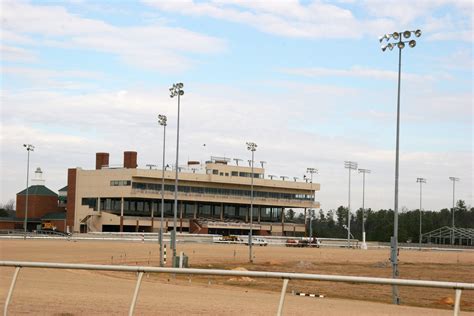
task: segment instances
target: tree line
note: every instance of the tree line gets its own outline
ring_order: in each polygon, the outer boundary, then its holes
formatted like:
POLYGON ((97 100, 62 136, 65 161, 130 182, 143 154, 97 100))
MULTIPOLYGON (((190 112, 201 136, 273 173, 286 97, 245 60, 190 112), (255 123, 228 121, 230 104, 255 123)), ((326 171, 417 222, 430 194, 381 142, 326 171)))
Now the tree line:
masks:
MULTIPOLYGON (((348 217, 347 207, 340 206, 336 210, 320 211, 316 213, 312 210, 309 210, 309 216, 312 217, 312 229, 316 237, 337 238, 347 238, 347 215, 348 217)), ((389 242, 393 232, 394 211, 390 209, 382 209, 375 211, 369 208, 365 210, 365 221, 366 241, 372 241, 389 242)), ((418 242, 419 238, 419 232, 420 214, 418 209, 414 210, 409 210, 402 208, 399 212, 399 228, 398 233, 400 242, 418 242)), ((444 208, 439 211, 422 210, 422 234, 444 226, 452 226, 452 214, 451 209, 444 208)), ((474 228, 474 207, 467 206, 463 200, 459 200, 456 204, 455 213, 455 227, 474 228)), ((351 217, 351 232, 355 238, 362 240, 362 209, 358 209, 351 217)), ((285 221, 304 223, 304 214, 298 215, 292 210, 287 212, 285 221)))

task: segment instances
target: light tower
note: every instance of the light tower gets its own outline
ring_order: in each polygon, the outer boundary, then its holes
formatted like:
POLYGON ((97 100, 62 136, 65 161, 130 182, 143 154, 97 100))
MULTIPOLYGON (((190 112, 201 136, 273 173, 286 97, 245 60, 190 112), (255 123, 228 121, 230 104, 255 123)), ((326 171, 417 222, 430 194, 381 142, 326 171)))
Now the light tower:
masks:
POLYGON ((427 182, 425 178, 417 178, 417 183, 420 183, 420 198, 419 217, 419 247, 421 247, 422 239, 422 184, 427 182))
MULTIPOLYGON (((389 41, 392 39, 396 41, 382 46, 381 49, 385 52, 387 48, 391 50, 397 46, 399 50, 398 66, 398 83, 397 106, 396 142, 395 176, 395 187, 394 210, 394 233, 391 239, 391 251, 392 273, 392 278, 398 278, 399 274, 398 269, 398 193, 399 171, 399 141, 400 119, 400 98, 401 76, 401 52, 407 42, 410 48, 416 47, 416 42, 414 39, 407 41, 403 41, 403 38, 408 39, 411 37, 412 33, 417 37, 421 37, 421 30, 411 31, 407 31, 401 32, 395 32, 391 34, 386 34, 378 39, 381 43, 385 40, 389 41)), ((399 304, 400 300, 397 285, 392 285, 392 300, 394 304, 399 304)))
POLYGON ((348 168, 349 178, 348 201, 348 216, 347 233, 348 231, 347 237, 348 235, 347 240, 348 248, 352 247, 351 246, 350 237, 351 239, 351 210, 350 212, 351 206, 351 170, 357 170, 358 166, 357 162, 349 161, 345 161, 344 165, 347 170, 348 168))
POLYGON ((371 172, 371 170, 367 169, 358 169, 359 173, 362 173, 363 175, 363 191, 362 210, 362 235, 363 239, 362 243, 361 248, 365 250, 367 249, 366 239, 365 224, 365 174, 370 174, 371 172))
POLYGON ((176 248, 177 219, 177 215, 178 203, 177 199, 178 191, 178 187, 179 155, 179 138, 180 116, 180 97, 184 94, 183 87, 183 83, 175 83, 170 89, 170 97, 172 98, 177 96, 178 98, 177 133, 176 151, 175 174, 175 182, 174 203, 173 226, 172 238, 173 257, 172 261, 174 266, 177 251, 176 248))
POLYGON ((251 158, 252 156, 251 163, 251 187, 250 208, 250 220, 249 241, 249 262, 253 264, 252 245, 253 242, 252 237, 252 233, 253 226, 252 228, 253 220, 253 204, 254 194, 253 190, 254 174, 254 154, 256 150, 257 146, 258 145, 252 142, 248 142, 246 143, 248 151, 251 151, 251 158))

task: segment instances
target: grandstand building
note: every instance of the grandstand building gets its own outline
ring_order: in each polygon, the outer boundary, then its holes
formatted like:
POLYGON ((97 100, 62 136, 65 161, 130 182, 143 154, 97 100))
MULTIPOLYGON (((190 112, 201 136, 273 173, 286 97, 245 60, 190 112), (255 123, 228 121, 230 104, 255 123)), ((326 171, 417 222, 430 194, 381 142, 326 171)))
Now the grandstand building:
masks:
MULTIPOLYGON (((230 159, 213 157, 203 164, 195 161, 189 162, 187 167, 179 168, 177 228, 178 232, 227 234, 247 234, 250 228, 250 207, 251 177, 254 177, 253 225, 254 235, 304 235, 305 224, 285 223, 285 208, 319 208, 319 203, 315 201, 315 194, 320 188, 320 184, 296 181, 287 181, 265 178, 265 168, 254 167, 253 175, 250 167, 231 164, 230 159)), ((85 170, 81 168, 73 168, 68 170, 67 194, 64 198, 67 208, 67 225, 70 232, 157 232, 160 226, 162 170, 137 168, 137 152, 124 152, 124 161, 123 166, 116 168, 109 166, 109 153, 96 153, 96 170, 85 170)), ((166 230, 173 230, 173 218, 175 170, 164 170, 164 226, 166 230)))

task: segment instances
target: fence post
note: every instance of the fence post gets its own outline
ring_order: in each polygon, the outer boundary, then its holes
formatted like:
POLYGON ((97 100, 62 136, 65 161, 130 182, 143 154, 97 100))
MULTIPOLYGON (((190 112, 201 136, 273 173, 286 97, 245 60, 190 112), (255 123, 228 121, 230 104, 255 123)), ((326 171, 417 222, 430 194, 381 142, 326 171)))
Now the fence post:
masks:
POLYGON ((456 289, 455 294, 455 299, 454 312, 454 316, 459 316, 460 312, 460 306, 461 296, 462 290, 460 289, 456 289))
POLYGON ((280 298, 279 305, 278 309, 277 316, 281 316, 282 314, 283 307, 284 303, 285 296, 289 279, 283 279, 283 284, 280 298))
POLYGON ((139 272, 135 290, 130 308, 129 312, 129 316, 133 316, 135 307, 136 306, 136 302, 138 295, 142 279, 143 275, 143 272, 139 272))
POLYGON ((20 267, 16 267, 13 277, 6 300, 4 308, 4 316, 7 316, 8 312, 8 306, 10 302, 16 282, 18 274, 20 270, 20 267))

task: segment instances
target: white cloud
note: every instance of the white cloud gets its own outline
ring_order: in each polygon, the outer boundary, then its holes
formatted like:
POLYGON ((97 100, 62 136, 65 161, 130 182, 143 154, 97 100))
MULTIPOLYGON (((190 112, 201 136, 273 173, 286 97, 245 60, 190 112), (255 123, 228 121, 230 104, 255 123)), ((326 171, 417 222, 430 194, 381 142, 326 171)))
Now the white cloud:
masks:
POLYGON ((164 71, 182 71, 193 65, 193 59, 184 56, 189 53, 198 54, 213 54, 223 52, 227 47, 223 40, 184 29, 164 26, 159 24, 140 26, 115 26, 102 21, 83 17, 69 13, 64 7, 55 6, 31 5, 23 2, 7 1, 2 4, 2 28, 5 29, 7 35, 3 40, 13 43, 24 44, 34 39, 34 45, 53 46, 71 49, 78 48, 109 53, 116 55, 123 61, 140 67, 164 71))
POLYGON ((1 49, 0 54, 2 61, 23 62, 30 63, 38 60, 36 54, 29 50, 23 48, 5 45, 1 45, 1 49))
MULTIPOLYGON (((392 208, 394 149, 381 148, 359 131, 366 121, 361 121, 345 127, 346 134, 338 135, 318 127, 329 114, 344 116, 344 111, 352 112, 351 101, 362 92, 354 90, 349 98, 337 98, 337 88, 310 86, 295 90, 295 86, 283 83, 277 86, 278 94, 249 91, 241 92, 225 85, 185 85, 186 94, 181 101, 181 164, 188 160, 204 160, 211 155, 248 159, 245 141, 254 141, 259 145, 255 160, 267 160, 267 173, 301 178, 305 169, 311 165, 320 169, 317 181, 322 183, 322 191, 317 195, 324 210, 347 204, 347 171, 343 167, 343 160, 354 160, 373 171, 367 183, 366 201, 369 208, 392 208), (305 125, 313 127, 311 131, 299 128, 305 125)), ((48 177, 48 185, 55 190, 65 184, 67 167, 93 168, 95 151, 111 152, 111 164, 122 164, 123 150, 137 150, 139 167, 144 167, 148 162, 160 165, 162 132, 154 119, 159 112, 168 115, 167 162, 174 161, 176 117, 176 100, 167 96, 167 86, 152 90, 131 88, 77 95, 54 92, 29 91, 17 94, 5 90, 1 102, 10 106, 3 108, 2 121, 3 126, 1 155, 4 162, 0 168, 3 177, 2 200, 9 199, 24 186, 22 179, 17 176, 24 170, 22 143, 28 142, 36 145, 32 166, 41 166, 48 177)), ((416 209, 418 199, 414 181, 418 175, 428 178, 431 186, 426 188, 426 208, 438 209, 447 205, 450 200, 445 198, 447 177, 453 175, 463 178, 463 185, 456 193, 472 205, 472 179, 458 174, 459 170, 472 171, 472 153, 435 151, 408 151, 401 145, 400 204, 416 209)), ((353 177, 353 207, 358 208, 361 194, 357 176, 353 177)), ((370 127, 375 134, 378 127, 394 129, 394 124, 379 123, 370 127)), ((337 119, 330 122, 336 127, 342 123, 337 119)))
POLYGON ((206 16, 214 18, 248 25, 266 33, 289 37, 312 38, 322 39, 331 38, 359 38, 366 35, 377 36, 384 32, 395 31, 395 27, 405 29, 421 28, 426 31, 433 31, 428 38, 437 39, 460 39, 466 41, 472 41, 471 14, 472 8, 467 1, 387 1, 369 0, 357 3, 360 10, 366 13, 367 17, 356 16, 349 10, 336 4, 319 1, 314 1, 304 4, 297 0, 279 1, 248 1, 222 0, 207 2, 199 2, 191 0, 171 1, 162 1, 144 0, 143 2, 157 9, 178 14, 196 16, 206 16), (449 7, 457 15, 453 19, 447 14, 437 19, 430 18, 432 12, 442 7, 449 7), (470 36, 460 38, 463 33, 470 36), (415 20, 417 25, 413 26, 415 20))
MULTIPOLYGON (((380 79, 385 80, 397 80, 398 76, 398 73, 394 71, 383 70, 357 66, 353 66, 348 69, 336 69, 320 67, 304 68, 292 68, 282 69, 282 72, 287 74, 298 75, 309 77, 333 76, 340 77, 353 77, 368 78, 378 80, 380 79)), ((416 81, 421 82, 428 80, 431 81, 435 80, 435 77, 431 75, 421 75, 409 73, 403 73, 404 80, 416 81)), ((447 80, 447 77, 443 78, 447 80)))

